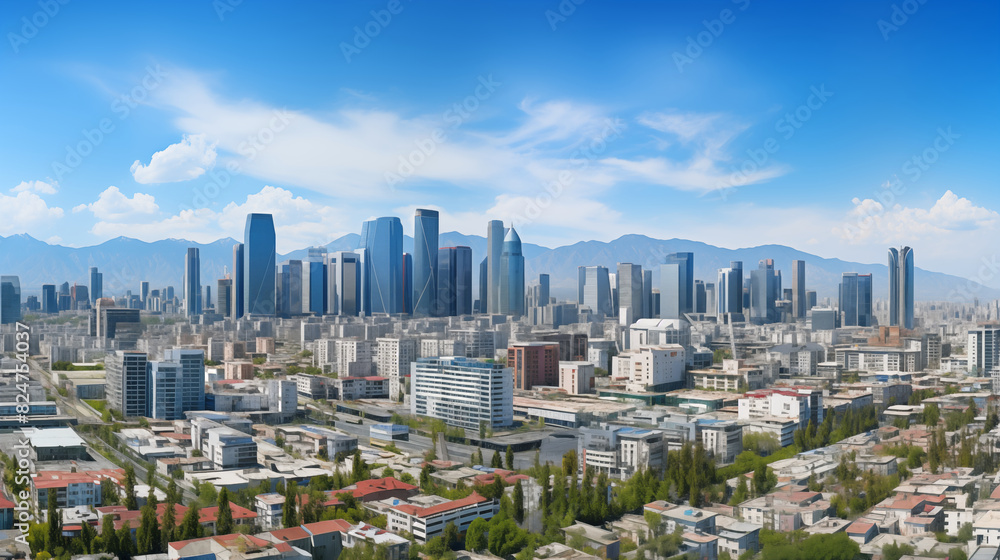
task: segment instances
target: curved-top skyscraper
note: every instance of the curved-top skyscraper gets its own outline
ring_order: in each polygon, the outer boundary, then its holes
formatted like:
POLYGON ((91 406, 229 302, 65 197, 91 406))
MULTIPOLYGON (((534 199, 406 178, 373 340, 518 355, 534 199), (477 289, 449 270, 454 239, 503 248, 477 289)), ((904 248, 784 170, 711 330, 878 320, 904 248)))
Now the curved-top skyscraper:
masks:
POLYGON ((413 268, 412 277, 413 286, 412 301, 412 312, 414 316, 431 316, 440 312, 436 304, 438 277, 439 214, 436 210, 416 209, 414 221, 414 251, 412 259, 413 268))
POLYGON ((244 306, 244 315, 274 316, 276 312, 276 239, 273 218, 271 214, 253 213, 248 215, 245 228, 243 264, 244 306))
POLYGON ((360 246, 364 251, 364 260, 365 310, 366 314, 377 313, 402 313, 404 309, 403 300, 404 279, 403 274, 403 237, 401 221, 396 217, 382 217, 363 222, 360 246))
POLYGON ((889 298, 890 326, 898 326, 912 330, 914 322, 914 257, 913 250, 909 247, 903 247, 899 249, 890 248, 888 255, 889 281, 889 298))
POLYGON ((516 316, 524 315, 524 297, 525 291, 524 258, 522 254, 522 244, 519 236, 512 226, 508 231, 503 242, 503 248, 500 260, 500 313, 516 316))

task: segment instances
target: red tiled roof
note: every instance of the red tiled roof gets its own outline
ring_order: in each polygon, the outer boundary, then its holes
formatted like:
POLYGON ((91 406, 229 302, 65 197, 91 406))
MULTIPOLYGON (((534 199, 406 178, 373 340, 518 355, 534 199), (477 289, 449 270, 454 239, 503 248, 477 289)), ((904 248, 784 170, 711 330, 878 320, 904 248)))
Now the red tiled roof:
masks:
MULTIPOLYGON (((234 522, 242 519, 250 519, 258 517, 258 513, 238 505, 229 501, 234 522)), ((215 522, 219 509, 217 506, 199 510, 200 518, 200 523, 215 522)))
POLYGON ((867 534, 875 525, 874 523, 857 520, 847 527, 846 532, 850 534, 867 534))
POLYGON ((398 511, 421 518, 429 517, 441 513, 489 501, 487 499, 475 492, 473 492, 470 496, 460 499, 425 508, 410 504, 405 504, 391 508, 398 511))
POLYGON ((315 535, 336 532, 346 533, 354 526, 346 520, 342 519, 334 519, 306 524, 302 526, 311 533, 315 535))
POLYGON ((11 501, 0 495, 0 509, 13 509, 15 506, 14 502, 11 501))
POLYGON ((309 538, 309 533, 300 526, 296 527, 292 527, 284 529, 270 531, 270 534, 274 537, 283 541, 294 541, 309 538))
POLYGON ((69 471, 39 471, 32 479, 32 484, 37 488, 64 488, 71 484, 84 484, 89 483, 96 484, 100 484, 103 478, 109 478, 120 484, 124 479, 125 473, 123 469, 103 469, 105 470, 83 471, 74 473, 69 471))
POLYGON ((371 493, 394 490, 414 491, 419 487, 401 481, 391 477, 386 478, 363 480, 351 486, 335 492, 335 494, 348 493, 359 499, 371 493))

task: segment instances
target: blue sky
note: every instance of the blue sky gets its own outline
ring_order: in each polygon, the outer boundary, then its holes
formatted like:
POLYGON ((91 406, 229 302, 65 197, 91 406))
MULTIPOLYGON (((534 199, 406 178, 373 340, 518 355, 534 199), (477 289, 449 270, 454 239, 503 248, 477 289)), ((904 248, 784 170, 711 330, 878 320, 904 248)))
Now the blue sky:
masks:
POLYGON ((3 1, 0 108, 8 133, 0 137, 0 201, 9 217, 0 224, 0 235, 22 233, 69 246, 91 245, 122 234, 147 240, 175 237, 204 241, 241 234, 247 211, 273 211, 282 252, 359 232, 362 219, 397 214, 411 231, 413 207, 441 209, 443 231, 483 234, 488 218, 514 222, 525 241, 551 246, 632 233, 693 239, 733 248, 778 242, 831 258, 882 263, 887 245, 915 246, 919 266, 999 284, 980 269, 997 258, 991 242, 1000 226, 1000 197, 993 163, 999 150, 1000 5, 994 2, 701 2, 398 2, 272 3, 229 0, 131 3, 3 1))

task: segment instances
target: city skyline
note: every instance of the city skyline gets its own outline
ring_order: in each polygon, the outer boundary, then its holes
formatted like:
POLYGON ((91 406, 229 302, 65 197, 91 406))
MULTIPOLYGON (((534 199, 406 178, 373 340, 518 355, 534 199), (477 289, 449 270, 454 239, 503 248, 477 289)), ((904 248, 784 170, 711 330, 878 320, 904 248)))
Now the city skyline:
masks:
MULTIPOLYGON (((50 90, 43 104, 22 91, 5 91, 8 122, 27 133, 2 142, 10 162, 0 173, 0 197, 18 216, 0 227, 0 235, 24 234, 73 246, 88 246, 124 234, 144 240, 184 237, 201 243, 239 234, 246 212, 274 211, 281 229, 279 251, 324 243, 354 230, 359 218, 410 214, 417 207, 439 211, 447 229, 475 233, 491 217, 513 224, 524 238, 551 247, 589 239, 607 241, 632 232, 657 238, 687 238, 727 247, 784 243, 824 257, 881 263, 886 245, 919 245, 924 266, 974 279, 993 253, 973 241, 997 229, 1000 197, 988 182, 990 155, 996 151, 997 45, 982 39, 995 32, 997 5, 979 4, 984 17, 968 18, 959 6, 923 5, 895 30, 879 23, 892 20, 892 7, 857 2, 845 10, 719 2, 685 6, 636 5, 643 15, 592 4, 553 19, 544 7, 470 7, 470 19, 455 27, 435 10, 402 10, 365 48, 354 47, 355 31, 370 22, 372 6, 319 7, 279 14, 273 8, 240 6, 219 15, 209 7, 142 7, 148 16, 128 27, 111 26, 106 40, 131 41, 137 54, 110 54, 104 41, 80 40, 94 26, 123 17, 101 5, 70 15, 65 11, 29 39, 11 45, 11 79, 50 90), (209 64, 198 54, 220 42, 241 42, 275 18, 311 29, 323 20, 323 52, 296 64, 283 64, 302 44, 270 45, 256 62, 284 79, 261 81, 244 61, 225 53, 209 64), (427 26, 445 26, 458 40, 469 39, 468 54, 411 40, 427 26), (521 33, 518 48, 501 56, 479 21, 504 22, 521 33), (147 25, 178 18, 193 27, 189 44, 173 44, 171 35, 144 33, 147 25), (415 58, 447 60, 427 77, 386 56, 405 44, 415 58), (622 41, 604 52, 586 32, 600 21, 622 41), (408 175, 398 167, 422 142, 433 152, 408 175), (534 65, 516 62, 523 50, 546 54, 534 65), (579 73, 569 54, 589 58, 592 72, 579 73), (963 30, 947 43, 938 41, 939 26, 963 30), (691 45, 708 26, 722 25, 721 34, 691 45), (794 76, 770 69, 805 65, 812 69, 794 76), (780 24, 796 31, 789 37, 763 31, 780 24), (313 86, 311 95, 283 85, 300 82, 313 86), (736 14, 730 24, 718 19, 723 8, 736 14), (316 148, 348 157, 319 158, 316 148), (743 166, 756 172, 732 181, 743 166), (892 92, 909 90, 905 104, 892 92), (302 72, 311 61, 321 72, 302 72)), ((2 8, 12 23, 34 14, 35 3, 13 1, 2 8)))

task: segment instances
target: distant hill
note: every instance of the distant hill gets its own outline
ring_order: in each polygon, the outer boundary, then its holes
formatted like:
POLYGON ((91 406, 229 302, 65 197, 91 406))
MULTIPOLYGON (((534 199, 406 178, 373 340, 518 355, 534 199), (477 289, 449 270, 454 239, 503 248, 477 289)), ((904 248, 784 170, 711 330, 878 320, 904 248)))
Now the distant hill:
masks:
MULTIPOLYGON (((667 254, 677 252, 694 252, 696 278, 715 283, 718 269, 729 265, 729 261, 742 261, 747 274, 764 258, 774 259, 776 268, 782 270, 784 288, 791 286, 791 265, 793 260, 806 260, 807 288, 818 292, 819 298, 835 297, 842 272, 873 273, 876 299, 887 299, 888 272, 885 264, 863 264, 823 258, 782 245, 769 245, 739 249, 727 249, 684 239, 659 240, 639 235, 626 235, 610 242, 588 241, 551 249, 527 243, 523 246, 526 262, 526 285, 535 284, 539 273, 550 273, 554 296, 575 299, 578 266, 602 265, 614 272, 619 262, 640 264, 658 277, 658 266, 667 254)), ((212 283, 232 268, 232 246, 237 242, 229 237, 205 245, 180 239, 169 239, 149 243, 126 237, 119 237, 91 247, 73 248, 49 244, 23 234, 0 238, 0 273, 20 275, 24 295, 37 294, 44 283, 89 283, 88 267, 97 265, 103 273, 106 293, 118 295, 129 289, 137 294, 141 280, 149 280, 153 289, 171 285, 179 290, 183 276, 185 251, 189 247, 200 248, 203 284, 212 283)), ((925 301, 946 300, 957 289, 968 284, 967 279, 917 268, 916 274, 916 299, 925 301)), ((486 238, 446 231, 440 235, 440 246, 466 245, 473 249, 473 281, 478 282, 478 265, 486 255, 486 238)), ((331 251, 357 249, 359 234, 349 234, 328 243, 326 247, 331 251)), ((306 258, 306 248, 278 256, 279 261, 306 258)), ((1000 290, 984 288, 977 293, 981 299, 1000 298, 1000 290)), ((412 253, 413 239, 406 236, 403 250, 412 253)), ((919 248, 915 254, 919 264, 919 248)))

